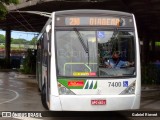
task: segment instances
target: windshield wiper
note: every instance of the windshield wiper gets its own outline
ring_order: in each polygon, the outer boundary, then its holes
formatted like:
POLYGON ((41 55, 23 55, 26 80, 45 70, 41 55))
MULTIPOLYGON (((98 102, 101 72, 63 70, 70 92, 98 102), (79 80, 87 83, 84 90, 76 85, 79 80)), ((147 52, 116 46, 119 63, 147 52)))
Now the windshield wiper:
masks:
POLYGON ((86 45, 80 33, 77 29, 78 28, 73 28, 78 37, 79 40, 84 49, 86 53, 89 53, 88 44, 86 45))
POLYGON ((89 64, 89 60, 90 62, 89 55, 89 48, 88 39, 87 41, 87 45, 86 45, 82 36, 78 30, 76 29, 78 28, 73 28, 78 37, 79 40, 84 49, 87 54, 88 52, 88 66, 89 64))

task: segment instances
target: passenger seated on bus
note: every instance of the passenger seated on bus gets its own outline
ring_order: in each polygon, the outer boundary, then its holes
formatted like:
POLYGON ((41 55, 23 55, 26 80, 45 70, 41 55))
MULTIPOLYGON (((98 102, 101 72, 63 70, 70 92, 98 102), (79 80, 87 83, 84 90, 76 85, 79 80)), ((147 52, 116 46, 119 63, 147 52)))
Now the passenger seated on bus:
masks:
POLYGON ((120 60, 120 54, 118 52, 114 52, 112 56, 112 58, 111 58, 106 61, 105 62, 105 67, 110 68, 120 68, 132 66, 134 65, 134 62, 132 62, 120 60))

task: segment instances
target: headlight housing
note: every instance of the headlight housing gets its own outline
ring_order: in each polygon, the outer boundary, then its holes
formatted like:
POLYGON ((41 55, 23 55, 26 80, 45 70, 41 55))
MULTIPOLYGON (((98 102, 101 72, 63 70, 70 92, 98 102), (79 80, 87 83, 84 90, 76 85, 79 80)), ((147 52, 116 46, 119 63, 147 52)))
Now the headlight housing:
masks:
POLYGON ((74 95, 76 94, 64 86, 62 84, 58 83, 58 87, 59 95, 74 95))
POLYGON ((135 82, 136 82, 135 80, 132 84, 123 91, 119 94, 121 95, 126 95, 135 94, 135 82))

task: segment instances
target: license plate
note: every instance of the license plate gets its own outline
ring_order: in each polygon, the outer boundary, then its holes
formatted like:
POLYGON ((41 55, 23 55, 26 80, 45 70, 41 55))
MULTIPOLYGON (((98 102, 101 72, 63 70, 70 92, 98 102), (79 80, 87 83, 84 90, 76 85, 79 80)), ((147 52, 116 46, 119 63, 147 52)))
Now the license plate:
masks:
POLYGON ((106 105, 106 100, 91 100, 91 105, 106 105))

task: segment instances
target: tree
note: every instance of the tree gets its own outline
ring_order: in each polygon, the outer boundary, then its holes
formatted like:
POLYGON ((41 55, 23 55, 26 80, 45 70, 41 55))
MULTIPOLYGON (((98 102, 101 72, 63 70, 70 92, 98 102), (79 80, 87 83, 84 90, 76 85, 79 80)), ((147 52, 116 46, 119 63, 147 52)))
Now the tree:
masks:
POLYGON ((5 43, 5 36, 1 34, 0 35, 0 43, 5 43))
POLYGON ((37 38, 35 37, 30 41, 30 45, 35 45, 37 42, 37 38))
POLYGON ((18 4, 19 2, 19 0, 0 0, 0 19, 4 19, 6 15, 8 12, 5 6, 5 5, 14 4, 18 4))
POLYGON ((12 44, 26 44, 27 42, 30 43, 25 39, 21 39, 23 38, 16 39, 12 38, 11 43, 12 44))
POLYGON ((23 61, 23 68, 22 72, 26 73, 27 74, 35 74, 36 72, 36 63, 35 65, 36 61, 36 51, 32 50, 33 49, 28 49, 27 52, 27 54, 24 60, 23 61))

